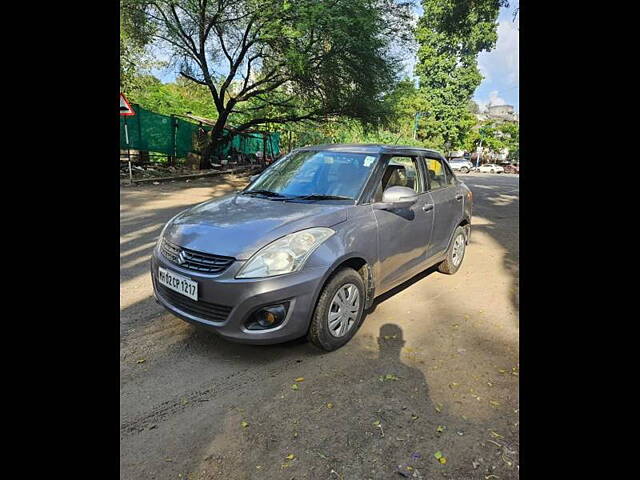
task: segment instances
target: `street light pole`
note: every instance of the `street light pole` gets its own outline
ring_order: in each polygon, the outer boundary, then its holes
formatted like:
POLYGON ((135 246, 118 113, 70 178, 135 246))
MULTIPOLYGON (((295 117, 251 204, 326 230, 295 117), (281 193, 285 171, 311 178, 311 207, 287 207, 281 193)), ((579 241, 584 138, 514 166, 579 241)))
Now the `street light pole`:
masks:
POLYGON ((415 116, 414 127, 414 132, 413 139, 416 140, 417 136, 417 132, 418 122, 419 118, 424 115, 426 115, 430 112, 416 112, 415 116))

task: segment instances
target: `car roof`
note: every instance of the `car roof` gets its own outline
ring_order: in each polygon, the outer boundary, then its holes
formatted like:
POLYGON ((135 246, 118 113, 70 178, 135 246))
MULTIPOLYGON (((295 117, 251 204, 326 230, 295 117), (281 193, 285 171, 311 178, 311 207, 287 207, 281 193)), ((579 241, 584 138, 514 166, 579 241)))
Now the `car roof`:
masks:
POLYGON ((442 155, 437 151, 416 146, 400 145, 368 144, 353 144, 326 144, 305 146, 299 149, 301 151, 315 151, 324 150, 347 153, 385 154, 386 153, 401 153, 410 151, 413 152, 419 152, 440 157, 442 155))

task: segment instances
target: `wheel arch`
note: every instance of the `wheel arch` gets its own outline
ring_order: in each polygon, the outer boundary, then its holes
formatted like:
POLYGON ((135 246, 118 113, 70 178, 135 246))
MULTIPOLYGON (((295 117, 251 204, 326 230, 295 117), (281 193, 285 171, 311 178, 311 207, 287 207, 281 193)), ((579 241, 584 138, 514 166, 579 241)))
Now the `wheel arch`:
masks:
POLYGON ((346 267, 355 269, 362 278, 365 288, 366 296, 365 309, 369 308, 373 302, 375 293, 375 285, 373 269, 370 261, 367 260, 364 255, 354 253, 339 258, 327 269, 327 273, 314 297, 314 303, 316 302, 320 294, 326 285, 337 272, 346 267))

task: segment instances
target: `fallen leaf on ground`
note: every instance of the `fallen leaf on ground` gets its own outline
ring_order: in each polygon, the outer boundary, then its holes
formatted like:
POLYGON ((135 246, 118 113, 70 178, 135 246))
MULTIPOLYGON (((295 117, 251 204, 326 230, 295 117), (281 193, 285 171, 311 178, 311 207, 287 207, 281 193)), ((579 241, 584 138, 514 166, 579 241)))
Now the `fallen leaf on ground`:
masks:
POLYGON ((333 403, 327 403, 326 407, 330 409, 334 407, 333 403))
POLYGON ((436 432, 441 433, 447 428, 444 426, 439 426, 436 428, 436 432))
POLYGON ((292 460, 296 457, 295 456, 294 454, 289 454, 286 458, 286 459, 291 460, 292 460))
POLYGON ((137 359, 137 364, 140 364, 145 362, 147 360, 143 359, 139 359, 138 361, 137 359))
POLYGON ((304 381, 304 377, 299 377, 294 380, 297 382, 302 382, 304 381))
POLYGON ((247 421, 242 421, 241 424, 242 427, 245 428, 249 426, 249 423, 245 422, 247 421))
POLYGON ((297 384, 293 384, 292 386, 291 384, 291 389, 294 390, 298 390, 299 388, 297 384))

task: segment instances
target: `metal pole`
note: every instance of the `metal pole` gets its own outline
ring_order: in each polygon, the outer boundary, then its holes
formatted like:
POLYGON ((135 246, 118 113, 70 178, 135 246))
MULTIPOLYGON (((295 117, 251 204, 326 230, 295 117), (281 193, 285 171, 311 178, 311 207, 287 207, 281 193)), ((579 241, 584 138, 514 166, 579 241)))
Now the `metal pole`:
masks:
POLYGON ((263 131, 263 159, 262 157, 263 168, 265 167, 266 163, 266 135, 263 131))
POLYGON ((129 174, 130 184, 133 184, 132 177, 132 170, 130 153, 130 149, 128 131, 127 120, 125 115, 124 121, 125 136, 125 140, 126 142, 128 149, 127 147, 128 153, 128 160, 129 174))

